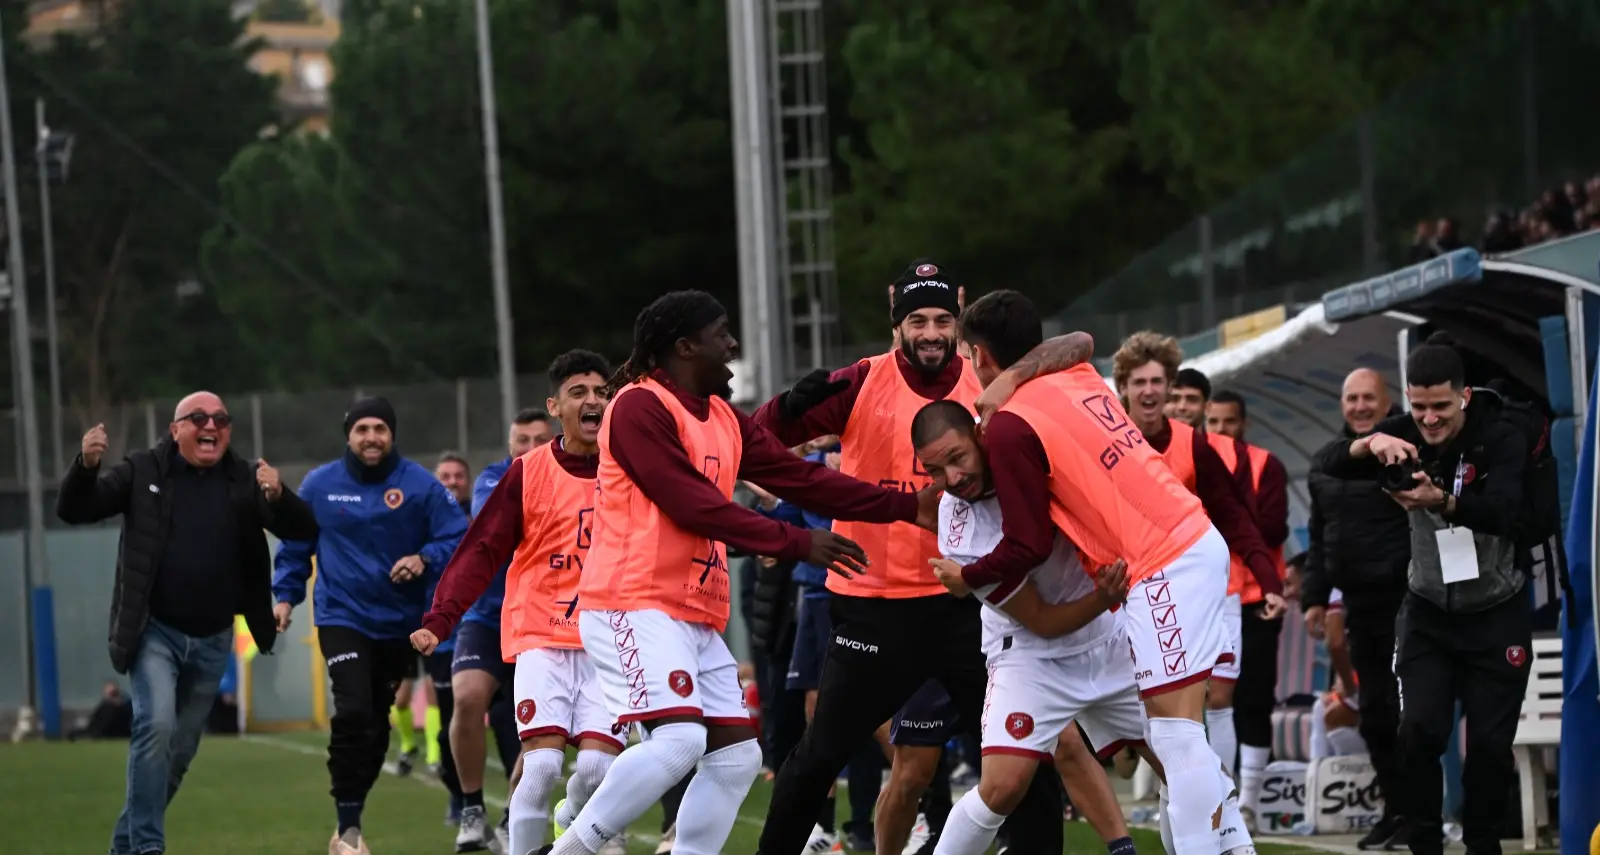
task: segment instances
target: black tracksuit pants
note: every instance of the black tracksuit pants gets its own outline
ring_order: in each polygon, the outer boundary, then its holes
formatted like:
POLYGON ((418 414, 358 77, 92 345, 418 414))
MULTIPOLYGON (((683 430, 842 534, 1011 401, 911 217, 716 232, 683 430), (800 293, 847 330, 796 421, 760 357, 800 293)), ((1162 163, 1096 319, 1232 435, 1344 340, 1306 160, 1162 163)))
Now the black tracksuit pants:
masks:
POLYGON ((1272 726, 1271 717, 1277 702, 1276 692, 1279 660, 1279 645, 1283 624, 1283 619, 1261 620, 1264 602, 1243 605, 1241 612, 1240 673, 1234 690, 1234 716, 1236 736, 1241 745, 1266 748, 1272 747, 1272 726))
POLYGON ((1397 814, 1395 803, 1401 796, 1397 745, 1400 716, 1399 688, 1394 672, 1396 628, 1400 605, 1399 598, 1382 598, 1370 602, 1354 600, 1345 592, 1345 632, 1352 664, 1359 682, 1360 733, 1371 757, 1380 793, 1384 799, 1384 817, 1391 818, 1397 814))
POLYGON ((400 681, 415 672, 416 653, 406 639, 376 640, 348 627, 322 626, 316 630, 331 681, 334 707, 328 753, 331 793, 337 803, 362 803, 382 770, 389 744, 389 714, 400 681))
POLYGON ((1530 674, 1532 607, 1523 591, 1481 613, 1451 614, 1410 593, 1401 608, 1395 667, 1400 689, 1401 719, 1399 735, 1402 783, 1396 789, 1406 797, 1397 810, 1412 824, 1411 852, 1432 855, 1442 852, 1442 773, 1440 759, 1453 733, 1455 703, 1461 704, 1467 738, 1463 776, 1463 842, 1473 855, 1500 855, 1509 793, 1516 788, 1512 746, 1530 674))
MULTIPOLYGON (((988 672, 981 650, 980 604, 974 599, 939 596, 894 600, 839 596, 832 597, 833 637, 824 662, 814 717, 802 740, 778 773, 758 850, 763 855, 799 855, 833 781, 860 744, 893 715, 928 678, 938 679, 956 704, 962 729, 976 733, 980 730, 988 672)), ((1007 823, 1014 855, 1062 852, 1064 844, 1060 779, 1051 763, 1042 764, 1026 797, 1007 823)))
POLYGON ((432 683, 436 700, 440 713, 440 730, 437 736, 440 754, 439 779, 453 797, 459 799, 462 793, 459 776, 455 766, 449 738, 450 726, 454 713, 450 663, 451 653, 445 652, 422 658, 424 677, 432 683))

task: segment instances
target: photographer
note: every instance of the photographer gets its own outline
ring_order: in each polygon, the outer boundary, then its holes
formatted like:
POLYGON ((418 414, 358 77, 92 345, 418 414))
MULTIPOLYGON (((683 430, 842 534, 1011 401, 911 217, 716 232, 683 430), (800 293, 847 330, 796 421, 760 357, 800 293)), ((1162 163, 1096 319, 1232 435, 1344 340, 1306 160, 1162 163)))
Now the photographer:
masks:
POLYGON ((1324 473, 1335 478, 1375 480, 1408 512, 1411 548, 1407 593, 1400 611, 1395 661, 1401 696, 1400 783, 1391 793, 1406 824, 1386 849, 1408 843, 1413 854, 1443 852, 1440 756, 1452 734, 1454 707, 1458 699, 1468 720, 1465 772, 1464 839, 1469 855, 1499 855, 1507 792, 1515 779, 1511 747, 1528 678, 1528 650, 1531 643, 1531 605, 1526 596, 1527 561, 1517 544, 1528 505, 1537 505, 1538 496, 1523 497, 1531 450, 1527 432, 1496 393, 1467 388, 1461 355, 1437 333, 1408 357, 1406 393, 1412 412, 1382 420, 1371 434, 1332 449, 1322 460, 1324 473))

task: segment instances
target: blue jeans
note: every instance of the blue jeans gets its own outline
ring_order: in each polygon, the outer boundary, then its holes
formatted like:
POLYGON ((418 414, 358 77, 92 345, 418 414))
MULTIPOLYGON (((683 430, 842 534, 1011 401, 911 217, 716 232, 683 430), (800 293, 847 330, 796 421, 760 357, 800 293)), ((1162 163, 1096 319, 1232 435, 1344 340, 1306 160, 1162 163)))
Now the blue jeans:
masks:
POLYGON ((130 671, 133 724, 127 767, 126 802, 113 834, 110 855, 144 855, 165 852, 164 815, 199 747, 200 739, 233 651, 233 629, 209 637, 194 638, 150 618, 144 630, 130 671))

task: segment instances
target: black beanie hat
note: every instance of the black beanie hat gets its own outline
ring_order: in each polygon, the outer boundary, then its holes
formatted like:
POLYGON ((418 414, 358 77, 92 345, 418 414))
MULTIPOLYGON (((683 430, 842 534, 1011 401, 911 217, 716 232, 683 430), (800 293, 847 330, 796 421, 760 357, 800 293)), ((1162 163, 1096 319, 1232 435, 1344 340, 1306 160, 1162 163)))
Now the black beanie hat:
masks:
POLYGON ((924 258, 912 262, 894 283, 894 298, 891 313, 892 324, 897 326, 911 313, 923 308, 939 308, 959 315, 958 284, 951 272, 924 258))
POLYGON ((377 418, 385 423, 392 434, 396 432, 396 416, 394 408, 387 399, 379 396, 358 398, 344 415, 344 432, 347 437, 355 423, 364 418, 377 418))

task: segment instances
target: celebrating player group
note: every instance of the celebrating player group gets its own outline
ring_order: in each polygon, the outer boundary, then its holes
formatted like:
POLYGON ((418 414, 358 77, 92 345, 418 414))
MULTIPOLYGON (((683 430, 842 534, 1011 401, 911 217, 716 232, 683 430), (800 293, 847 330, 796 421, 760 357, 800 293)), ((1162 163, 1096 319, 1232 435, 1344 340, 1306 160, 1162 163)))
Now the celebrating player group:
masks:
MULTIPOLYGON (((571 350, 552 364, 550 408, 562 435, 513 459, 450 558, 411 645, 431 655, 486 592, 503 584, 498 656, 515 667, 509 682, 522 753, 508 811, 510 855, 596 855, 687 776, 671 851, 677 855, 719 855, 763 762, 733 656, 723 638, 730 614, 729 549, 826 570, 831 594, 816 704, 806 735, 778 771, 758 853, 788 855, 817 851, 814 823, 840 770, 884 722, 938 722, 934 746, 894 738, 893 765, 911 781, 949 736, 965 731, 981 741, 980 782, 956 802, 934 843, 936 855, 979 855, 999 841, 1009 855, 1062 852, 1061 787, 1116 855, 1135 851, 1100 758, 1134 748, 1162 777, 1161 837, 1169 853, 1254 853, 1231 770, 1206 735, 1212 669, 1237 661, 1239 607, 1227 608, 1231 565, 1258 575, 1268 609, 1281 608, 1281 583, 1244 502, 1201 500, 1195 453, 1209 442, 1182 421, 1154 428, 1089 364, 1093 343, 1081 332, 1044 340, 1039 310, 1020 292, 997 290, 965 306, 965 287, 940 265, 920 258, 892 286, 890 350, 833 372, 816 371, 749 416, 728 403, 736 344, 725 308, 703 291, 669 292, 639 313, 629 357, 615 373, 600 354, 571 350), (832 530, 796 528, 734 502, 738 482, 835 522, 832 530), (839 469, 804 459, 790 449, 832 434, 841 438, 839 469), (549 804, 571 745, 578 753, 561 802, 549 804)), ((900 853, 916 817, 916 796, 879 802, 877 852, 900 853)))

